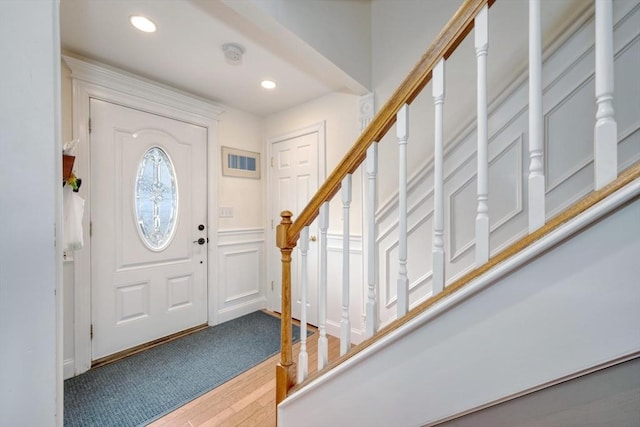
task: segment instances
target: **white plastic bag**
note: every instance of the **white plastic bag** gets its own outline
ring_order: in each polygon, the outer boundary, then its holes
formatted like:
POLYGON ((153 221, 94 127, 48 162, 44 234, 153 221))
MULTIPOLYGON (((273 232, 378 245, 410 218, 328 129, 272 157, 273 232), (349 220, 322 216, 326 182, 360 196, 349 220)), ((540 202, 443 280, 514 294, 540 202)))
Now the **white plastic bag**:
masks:
POLYGON ((84 208, 84 201, 69 185, 65 185, 63 189, 64 230, 64 251, 74 251, 82 248, 83 244, 83 237, 82 220, 84 208))

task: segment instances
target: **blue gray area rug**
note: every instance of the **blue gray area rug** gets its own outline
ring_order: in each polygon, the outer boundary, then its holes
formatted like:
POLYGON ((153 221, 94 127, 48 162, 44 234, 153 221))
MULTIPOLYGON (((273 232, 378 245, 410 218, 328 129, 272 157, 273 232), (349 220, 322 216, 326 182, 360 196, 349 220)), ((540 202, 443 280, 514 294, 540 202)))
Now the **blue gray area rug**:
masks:
MULTIPOLYGON (((64 427, 116 426, 120 427, 145 425, 220 385, 272 356, 280 351, 280 319, 258 311, 239 318, 189 335, 64 381, 64 427)), ((299 327, 293 326, 294 341, 299 340, 299 327)))

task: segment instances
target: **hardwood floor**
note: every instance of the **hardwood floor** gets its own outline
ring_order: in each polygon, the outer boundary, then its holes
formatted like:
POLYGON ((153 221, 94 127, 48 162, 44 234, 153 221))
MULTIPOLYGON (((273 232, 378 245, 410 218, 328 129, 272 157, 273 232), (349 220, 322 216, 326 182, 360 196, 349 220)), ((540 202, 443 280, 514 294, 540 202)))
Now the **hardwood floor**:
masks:
MULTIPOLYGON (((239 426, 246 427, 257 426, 276 427, 275 398, 275 367, 279 360, 279 354, 258 365, 241 375, 183 406, 149 425, 153 427, 182 427, 239 426)), ((317 371, 317 347, 318 333, 315 329, 313 334, 307 338, 307 346, 309 358, 309 370, 311 374, 317 371)), ((329 361, 339 358, 339 339, 329 335, 329 361)), ((296 343, 293 348, 296 364, 301 343, 296 343)))

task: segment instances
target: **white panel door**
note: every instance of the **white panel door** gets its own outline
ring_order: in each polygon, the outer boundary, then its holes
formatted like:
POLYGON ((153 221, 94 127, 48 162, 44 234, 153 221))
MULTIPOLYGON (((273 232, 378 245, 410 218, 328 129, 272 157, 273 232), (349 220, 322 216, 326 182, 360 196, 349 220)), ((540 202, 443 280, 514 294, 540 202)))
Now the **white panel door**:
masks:
MULTIPOLYGON (((319 133, 317 131, 281 140, 272 144, 272 156, 271 193, 273 198, 271 202, 272 209, 271 216, 275 227, 280 221, 280 213, 284 210, 292 211, 294 220, 315 193, 318 187, 318 157, 319 133)), ((307 322, 317 326, 318 318, 318 239, 317 220, 310 228, 311 239, 307 256, 308 261, 307 322)), ((292 261, 292 307, 293 317, 299 319, 301 306, 300 293, 301 278, 300 273, 300 250, 296 247, 293 252, 292 261)), ((272 307, 279 312, 281 307, 281 259, 279 250, 273 250, 271 270, 274 275, 272 279, 277 285, 272 293, 272 307)))
POLYGON ((91 125, 91 212, 92 234, 91 288, 93 337, 92 344, 92 360, 97 359, 207 322, 207 267, 206 128, 136 110, 96 99, 90 101, 91 125))

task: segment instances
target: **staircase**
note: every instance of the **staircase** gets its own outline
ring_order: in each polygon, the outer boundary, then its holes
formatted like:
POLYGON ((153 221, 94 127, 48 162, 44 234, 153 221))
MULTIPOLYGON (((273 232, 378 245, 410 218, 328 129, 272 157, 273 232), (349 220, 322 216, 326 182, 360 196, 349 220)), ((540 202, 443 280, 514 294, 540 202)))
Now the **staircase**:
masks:
MULTIPOLYGON (((492 0, 466 0, 297 218, 285 210, 275 238, 282 254, 282 355, 276 373, 279 426, 432 425, 640 356, 639 314, 640 240, 640 117, 631 117, 634 124, 619 131, 614 102, 614 64, 626 51, 632 59, 638 52, 640 4, 617 11, 609 0, 597 0, 591 14, 595 22, 595 114, 592 140, 593 174, 584 173, 585 165, 570 171, 554 171, 556 148, 544 137, 552 131, 555 110, 545 111, 543 106, 553 94, 553 85, 569 73, 561 72, 555 81, 543 72, 540 1, 529 1, 529 62, 527 96, 526 137, 521 134, 498 153, 499 134, 517 119, 497 129, 487 95, 487 72, 489 17, 492 0), (434 159, 430 176, 432 208, 428 292, 418 299, 407 266, 415 266, 408 253, 416 226, 415 187, 408 178, 407 161, 410 105, 430 82, 434 107, 434 159), (467 36, 473 36, 477 67, 476 118, 472 133, 475 167, 459 192, 445 196, 455 153, 444 145, 445 63, 467 36), (308 357, 304 335, 297 365, 292 358, 291 265, 294 248, 300 251, 301 272, 300 299, 307 301, 306 261, 310 224, 318 219, 320 234, 318 374, 308 379, 308 357), (367 178, 366 235, 366 340, 352 348, 350 306, 349 241, 349 220, 353 175, 360 167, 367 178), (398 147, 397 225, 397 258, 392 281, 380 274, 380 230, 383 219, 377 201, 378 146, 393 129, 398 147), (340 329, 341 359, 329 363, 327 349, 327 235, 330 201, 340 194, 343 210, 343 273, 340 329), (498 220, 489 216, 496 210, 494 190, 499 162, 508 155, 526 158, 529 172, 497 175, 504 189, 516 188, 522 200, 498 220), (472 203, 473 211, 461 222, 476 231, 472 243, 457 242, 451 227, 460 227, 456 215, 472 203), (509 237, 500 237, 500 227, 511 220, 514 231, 509 237), (393 297, 382 291, 391 281, 396 289, 393 297), (390 306, 395 306, 395 319, 387 320, 390 306), (466 268, 453 261, 469 258, 466 268), (466 190, 475 179, 475 195, 466 190), (578 180, 591 179, 587 188, 578 180), (517 224, 521 216, 524 226, 519 231, 517 224)), ((453 170, 469 169, 469 156, 453 170)), ((306 329, 306 311, 301 310, 301 327, 306 329)), ((571 105, 570 96, 557 105, 571 105)), ((565 141, 569 146, 583 142, 565 141)))

